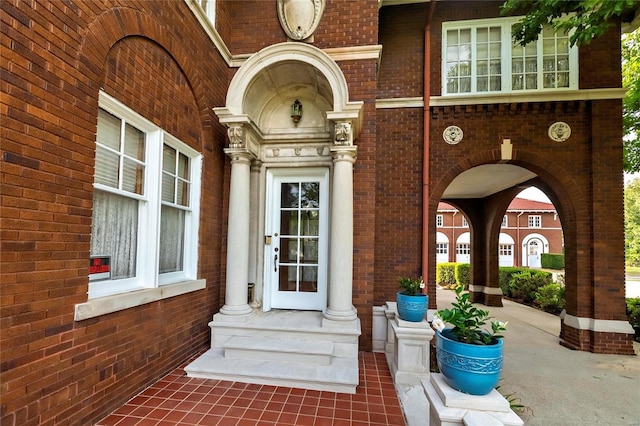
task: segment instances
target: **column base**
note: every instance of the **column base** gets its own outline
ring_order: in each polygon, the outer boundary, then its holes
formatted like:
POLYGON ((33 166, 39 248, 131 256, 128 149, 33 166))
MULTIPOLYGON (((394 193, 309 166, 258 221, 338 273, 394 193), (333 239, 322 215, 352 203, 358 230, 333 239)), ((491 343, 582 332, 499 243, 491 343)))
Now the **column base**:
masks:
POLYGON ((234 306, 224 305, 217 314, 214 315, 214 320, 228 321, 241 320, 240 318, 245 317, 251 316, 255 311, 247 304, 243 305, 236 305, 234 306), (223 319, 227 317, 229 319, 223 319))
POLYGON ((352 321, 357 319, 357 310, 353 306, 348 310, 337 310, 327 309, 323 314, 325 319, 333 321, 352 321))

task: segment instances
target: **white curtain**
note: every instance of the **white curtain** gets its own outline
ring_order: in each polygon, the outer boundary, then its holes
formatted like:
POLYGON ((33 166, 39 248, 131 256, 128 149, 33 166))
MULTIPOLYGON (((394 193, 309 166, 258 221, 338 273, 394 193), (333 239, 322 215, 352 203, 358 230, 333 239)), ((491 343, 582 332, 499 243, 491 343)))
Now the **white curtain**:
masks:
POLYGON ((159 273, 163 273, 174 272, 183 270, 184 235, 185 229, 185 210, 163 205, 161 209, 160 242, 160 248, 159 252, 160 258, 159 273))
POLYGON ((94 200, 92 220, 91 256, 111 256, 112 279, 117 279, 133 277, 136 273, 136 264, 138 221, 138 200, 102 191, 96 190, 94 194, 94 200))

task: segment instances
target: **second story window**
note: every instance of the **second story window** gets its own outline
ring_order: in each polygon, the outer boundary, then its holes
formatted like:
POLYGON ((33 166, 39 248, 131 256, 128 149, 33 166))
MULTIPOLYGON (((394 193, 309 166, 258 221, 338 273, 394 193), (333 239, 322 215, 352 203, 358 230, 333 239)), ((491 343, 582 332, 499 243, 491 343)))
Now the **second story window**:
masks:
POLYGON ((213 26, 215 27, 215 18, 216 0, 196 0, 196 2, 200 5, 207 16, 207 17, 213 26))
POLYGON ((539 215, 529 215, 528 218, 528 227, 531 228, 541 228, 541 216, 539 215))
POLYGON ((515 92, 533 90, 577 89, 578 76, 577 47, 570 48, 568 34, 555 34, 551 28, 545 27, 538 40, 525 46, 513 45, 511 34, 512 25, 519 19, 518 17, 449 22, 443 23, 442 95, 515 92))
POLYGON ((469 226, 466 217, 463 216, 462 219, 462 227, 467 227, 469 226))
POLYGON ((507 227, 508 225, 508 217, 509 216, 505 215, 503 217, 501 226, 503 227, 507 227))
POLYGON ((438 214, 437 216, 436 214, 436 226, 438 227, 442 227, 444 226, 443 222, 444 222, 443 216, 442 214, 438 214))

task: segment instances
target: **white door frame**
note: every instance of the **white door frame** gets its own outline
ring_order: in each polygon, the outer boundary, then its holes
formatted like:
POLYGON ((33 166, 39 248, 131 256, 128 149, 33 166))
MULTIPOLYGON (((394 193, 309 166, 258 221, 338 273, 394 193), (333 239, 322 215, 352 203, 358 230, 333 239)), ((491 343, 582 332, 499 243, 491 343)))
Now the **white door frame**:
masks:
POLYGON ((263 306, 265 311, 272 309, 324 310, 327 306, 328 266, 329 212, 329 167, 297 167, 295 168, 268 168, 266 175, 265 201, 264 254, 264 283, 263 306), (317 286, 317 290, 313 292, 294 291, 290 292, 279 291, 279 271, 281 261, 285 255, 281 251, 280 206, 281 196, 280 187, 283 182, 320 182, 319 205, 319 224, 317 286))

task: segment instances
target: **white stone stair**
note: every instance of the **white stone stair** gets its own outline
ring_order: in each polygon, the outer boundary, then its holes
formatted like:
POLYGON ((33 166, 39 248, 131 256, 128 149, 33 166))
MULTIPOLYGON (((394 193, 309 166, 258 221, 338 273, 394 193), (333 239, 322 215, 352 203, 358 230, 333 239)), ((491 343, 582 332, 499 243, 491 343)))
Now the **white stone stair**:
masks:
POLYGON ((330 365, 334 347, 332 341, 306 341, 302 340, 265 338, 242 336, 234 336, 223 345, 225 358, 240 359, 248 359, 268 361, 280 361, 304 363, 323 365, 330 365))
POLYGON ((281 311, 256 313, 243 321, 229 321, 229 318, 218 316, 209 324, 212 330, 212 348, 184 368, 188 376, 251 383, 293 387, 347 393, 354 393, 359 382, 358 365, 358 338, 360 334, 359 321, 344 324, 323 320, 321 312, 281 311))

